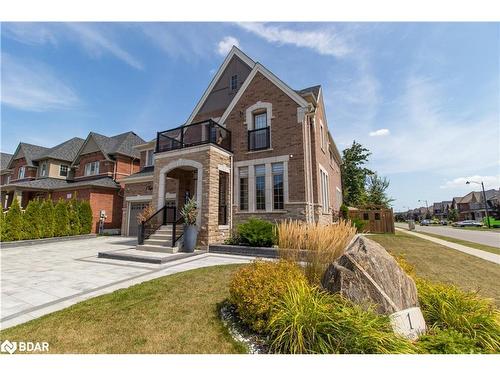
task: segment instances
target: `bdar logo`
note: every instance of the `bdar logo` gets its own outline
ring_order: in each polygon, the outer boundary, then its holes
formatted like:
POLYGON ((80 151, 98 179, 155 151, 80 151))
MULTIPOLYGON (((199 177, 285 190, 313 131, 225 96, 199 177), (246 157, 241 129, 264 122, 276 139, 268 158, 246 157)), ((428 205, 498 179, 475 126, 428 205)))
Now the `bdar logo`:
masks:
POLYGON ((10 342, 9 340, 5 340, 0 346, 0 351, 2 352, 6 352, 10 354, 13 354, 17 349, 17 343, 15 342, 10 342))

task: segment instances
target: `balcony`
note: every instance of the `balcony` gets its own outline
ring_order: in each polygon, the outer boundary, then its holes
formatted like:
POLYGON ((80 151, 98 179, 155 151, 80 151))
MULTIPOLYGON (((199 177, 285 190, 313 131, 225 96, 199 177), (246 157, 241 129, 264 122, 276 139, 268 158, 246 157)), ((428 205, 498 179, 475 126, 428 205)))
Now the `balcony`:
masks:
POLYGON ((207 144, 214 144, 228 151, 231 151, 231 132, 214 121, 212 120, 206 120, 192 124, 187 125, 157 133, 156 151, 157 153, 175 150, 207 144))
POLYGON ((261 128, 248 131, 248 151, 255 151, 262 150, 270 148, 270 127, 264 127, 266 128, 261 128))

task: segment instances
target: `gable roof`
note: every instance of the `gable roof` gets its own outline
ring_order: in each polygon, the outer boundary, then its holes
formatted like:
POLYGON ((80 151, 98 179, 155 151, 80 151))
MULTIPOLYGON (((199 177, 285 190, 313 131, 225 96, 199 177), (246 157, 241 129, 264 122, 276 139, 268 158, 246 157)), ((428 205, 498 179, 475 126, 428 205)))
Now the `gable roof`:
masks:
POLYGON ((140 152, 135 147, 135 146, 146 143, 143 139, 131 131, 110 137, 94 132, 90 132, 86 139, 80 147, 74 159, 73 163, 75 162, 87 143, 92 139, 106 158, 109 159, 111 155, 119 154, 135 158, 140 158, 140 152))
POLYGON ((186 125, 190 124, 198 113, 207 99, 209 95, 212 91, 214 87, 234 56, 236 56, 251 68, 253 68, 256 63, 249 57, 239 49, 235 46, 233 46, 220 67, 202 96, 193 110, 186 122, 186 125))
POLYGON ((248 87, 253 79, 257 73, 261 73, 265 77, 268 79, 279 88, 293 100, 298 104, 303 107, 307 107, 308 105, 307 101, 294 90, 292 89, 275 75, 262 65, 257 62, 245 81, 229 105, 224 112, 220 119, 220 123, 223 124, 234 107, 248 87))
POLYGON ((16 149, 7 167, 9 169, 14 159, 15 160, 19 158, 17 156, 21 151, 23 155, 26 160, 27 166, 34 167, 33 160, 37 159, 49 150, 49 148, 31 144, 21 142, 16 149))
POLYGON ((61 160, 65 161, 72 162, 76 156, 79 149, 84 143, 84 139, 76 137, 73 138, 51 148, 46 152, 37 158, 32 160, 52 159, 61 160))
POLYGON ((316 85, 314 86, 309 87, 299 90, 295 90, 298 94, 304 97, 308 95, 312 94, 315 100, 319 99, 318 98, 321 87, 321 85, 316 85))
POLYGON ((68 189, 82 187, 93 187, 108 188, 119 189, 120 185, 114 181, 111 177, 103 177, 98 179, 73 182, 66 180, 49 177, 47 178, 26 181, 22 181, 10 183, 7 187, 32 189, 39 190, 48 191, 62 189, 68 189))
POLYGON ((2 171, 6 169, 13 155, 12 154, 4 153, 0 153, 0 171, 2 171))

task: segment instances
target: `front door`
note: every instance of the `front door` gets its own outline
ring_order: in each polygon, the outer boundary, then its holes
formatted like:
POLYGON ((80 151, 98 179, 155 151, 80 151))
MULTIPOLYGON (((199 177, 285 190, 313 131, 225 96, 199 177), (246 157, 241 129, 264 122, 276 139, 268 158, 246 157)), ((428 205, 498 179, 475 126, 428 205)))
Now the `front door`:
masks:
POLYGON ((137 236, 138 234, 138 226, 137 215, 139 214, 148 206, 149 202, 131 202, 130 205, 129 226, 128 235, 131 236, 137 236))

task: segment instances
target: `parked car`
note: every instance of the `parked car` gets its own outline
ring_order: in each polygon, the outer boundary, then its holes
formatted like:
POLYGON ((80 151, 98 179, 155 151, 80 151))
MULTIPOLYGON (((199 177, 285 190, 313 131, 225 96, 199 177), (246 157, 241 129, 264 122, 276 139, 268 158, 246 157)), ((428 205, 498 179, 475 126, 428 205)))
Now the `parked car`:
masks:
POLYGON ((429 226, 431 224, 430 220, 425 219, 421 221, 420 224, 422 226, 429 226))
POLYGON ((443 219, 444 220, 440 220, 439 224, 444 225, 448 225, 448 221, 443 219))
POLYGON ((480 222, 478 222, 474 220, 463 220, 465 221, 460 221, 453 224, 453 226, 462 227, 481 227, 484 225, 480 222))

